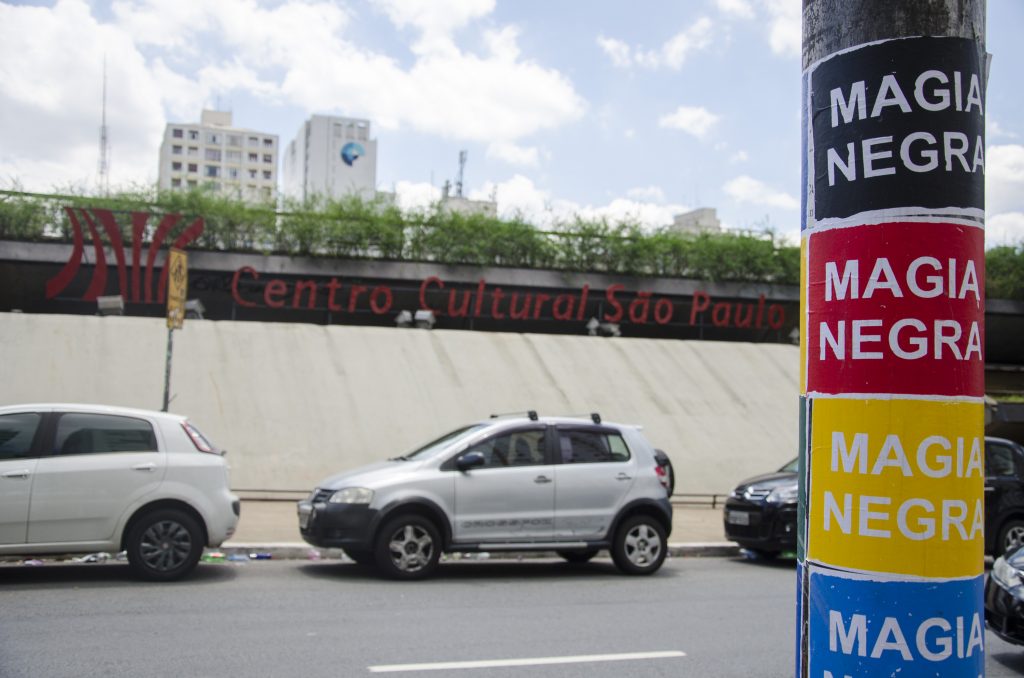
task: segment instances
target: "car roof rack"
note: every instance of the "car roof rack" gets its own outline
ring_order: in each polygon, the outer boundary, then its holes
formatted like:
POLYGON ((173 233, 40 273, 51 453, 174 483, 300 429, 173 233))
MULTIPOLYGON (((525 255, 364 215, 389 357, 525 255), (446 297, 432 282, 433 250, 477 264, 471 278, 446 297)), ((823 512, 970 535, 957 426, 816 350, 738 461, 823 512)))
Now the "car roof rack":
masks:
POLYGON ((593 423, 598 425, 602 423, 602 418, 599 412, 591 412, 585 415, 579 414, 565 415, 569 418, 579 418, 586 417, 590 419, 593 423))
POLYGON ((520 416, 525 414, 531 421, 538 421, 539 418, 536 410, 529 410, 525 412, 494 413, 490 414, 491 419, 508 416, 520 416))

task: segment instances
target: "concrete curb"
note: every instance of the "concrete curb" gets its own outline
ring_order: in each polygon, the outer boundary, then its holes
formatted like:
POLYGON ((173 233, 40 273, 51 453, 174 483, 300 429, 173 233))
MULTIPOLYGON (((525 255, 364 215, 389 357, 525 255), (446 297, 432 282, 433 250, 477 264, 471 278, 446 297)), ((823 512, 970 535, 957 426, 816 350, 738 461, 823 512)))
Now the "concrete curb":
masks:
MULTIPOLYGON (((221 553, 225 559, 231 556, 246 556, 251 560, 267 559, 288 560, 349 560, 340 549, 319 549, 301 542, 271 543, 252 543, 227 542, 218 549, 207 549, 204 559, 210 559, 212 553, 221 553)), ((740 546, 731 542, 701 542, 699 543, 681 543, 669 544, 668 551, 669 557, 732 557, 740 555, 740 546)), ((538 551, 540 552, 493 552, 486 556, 490 559, 548 558, 556 557, 553 552, 538 551)), ((460 559, 472 560, 479 558, 478 554, 463 554, 460 559)))

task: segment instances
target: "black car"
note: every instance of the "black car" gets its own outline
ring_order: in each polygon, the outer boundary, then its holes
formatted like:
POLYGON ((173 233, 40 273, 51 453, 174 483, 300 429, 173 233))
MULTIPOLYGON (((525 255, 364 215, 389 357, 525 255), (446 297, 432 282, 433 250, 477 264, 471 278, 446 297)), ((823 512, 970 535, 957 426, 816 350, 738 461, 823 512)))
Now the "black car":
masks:
POLYGON ((1001 638, 1014 644, 1024 644, 1024 548, 1020 548, 1010 554, 997 558, 985 586, 985 618, 988 627, 1001 638))
POLYGON ((1024 447, 1015 442, 1001 438, 985 437, 985 552, 997 557, 1024 545, 1024 447))
MULTIPOLYGON (((754 477, 741 482, 726 501, 724 519, 726 537, 747 549, 766 557, 774 557, 783 551, 794 550, 796 546, 797 499, 798 495, 797 460, 793 459, 777 472, 754 477)), ((985 437, 985 553, 997 557, 1024 545, 1024 447, 1008 439, 985 437)))
POLYGON ((726 537, 743 547, 764 557, 772 558, 784 551, 795 551, 797 536, 797 511, 798 489, 797 464, 799 460, 794 459, 775 472, 750 478, 741 482, 727 499, 724 511, 724 525, 726 537))

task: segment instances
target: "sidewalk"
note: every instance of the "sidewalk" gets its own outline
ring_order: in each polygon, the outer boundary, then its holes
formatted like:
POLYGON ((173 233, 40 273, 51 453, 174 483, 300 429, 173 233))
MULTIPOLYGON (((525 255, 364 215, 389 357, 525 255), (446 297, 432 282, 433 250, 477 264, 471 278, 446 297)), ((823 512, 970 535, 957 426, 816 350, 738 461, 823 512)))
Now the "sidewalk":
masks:
MULTIPOLYGON (((313 548, 302 540, 298 527, 295 501, 243 499, 241 509, 241 516, 235 535, 220 548, 224 552, 268 553, 275 558, 307 558, 313 548)), ((734 543, 725 540, 722 523, 722 508, 674 505, 673 531, 669 539, 669 553, 673 556, 731 556, 739 553, 739 547, 734 543)))

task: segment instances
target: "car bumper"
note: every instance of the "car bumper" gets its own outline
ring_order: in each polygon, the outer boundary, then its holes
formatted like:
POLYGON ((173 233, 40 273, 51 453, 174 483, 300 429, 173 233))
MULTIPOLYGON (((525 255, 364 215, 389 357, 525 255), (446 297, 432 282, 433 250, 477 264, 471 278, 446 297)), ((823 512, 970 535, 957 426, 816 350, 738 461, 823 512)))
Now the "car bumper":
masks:
POLYGON ((796 548, 797 538, 797 504, 776 505, 767 503, 757 503, 731 498, 727 500, 723 514, 723 522, 726 538, 745 548, 773 551, 792 550, 796 548))
POLYGON ((365 550, 372 548, 373 527, 378 511, 365 505, 317 503, 302 501, 297 505, 300 533, 304 540, 312 545, 323 548, 353 548, 365 550))
POLYGON ((1024 645, 1024 586, 1019 586, 1009 589, 989 574, 985 586, 985 617, 988 628, 1001 638, 1012 643, 1024 645))

